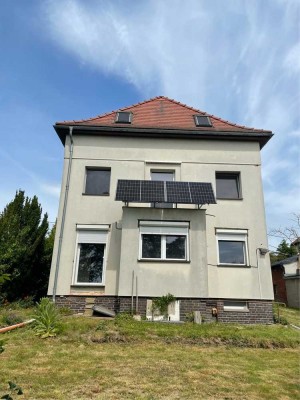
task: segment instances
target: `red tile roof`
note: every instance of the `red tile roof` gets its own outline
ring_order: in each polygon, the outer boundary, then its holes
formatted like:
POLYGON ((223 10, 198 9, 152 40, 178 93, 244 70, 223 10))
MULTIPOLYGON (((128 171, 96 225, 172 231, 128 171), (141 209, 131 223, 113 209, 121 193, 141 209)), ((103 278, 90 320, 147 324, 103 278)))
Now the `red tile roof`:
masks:
POLYGON ((244 132, 271 132, 260 129, 256 129, 238 125, 209 114, 163 96, 159 96, 137 104, 133 105, 92 118, 84 120, 78 120, 57 122, 56 125, 72 125, 120 127, 149 128, 176 129, 192 130, 219 131, 244 132), (127 111, 132 112, 132 120, 131 124, 115 123, 116 115, 117 111, 127 111), (211 119, 212 127, 199 127, 195 126, 194 115, 206 115, 211 119))

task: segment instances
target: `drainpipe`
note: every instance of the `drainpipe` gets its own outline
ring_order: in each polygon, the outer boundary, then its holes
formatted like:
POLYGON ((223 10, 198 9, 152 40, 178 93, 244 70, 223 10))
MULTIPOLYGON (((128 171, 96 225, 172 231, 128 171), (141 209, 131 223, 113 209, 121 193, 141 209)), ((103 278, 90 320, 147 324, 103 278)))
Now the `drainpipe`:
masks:
POLYGON ((70 125, 69 130, 70 141, 69 160, 68 169, 65 190, 64 203, 63 207, 61 224, 59 238, 58 249, 56 263, 54 280, 53 289, 52 299, 55 304, 55 299, 57 288, 58 275, 59 271, 61 252, 63 235, 65 222, 65 218, 68 198, 69 190, 69 186, 71 170, 73 153, 73 137, 72 135, 73 129, 70 125))

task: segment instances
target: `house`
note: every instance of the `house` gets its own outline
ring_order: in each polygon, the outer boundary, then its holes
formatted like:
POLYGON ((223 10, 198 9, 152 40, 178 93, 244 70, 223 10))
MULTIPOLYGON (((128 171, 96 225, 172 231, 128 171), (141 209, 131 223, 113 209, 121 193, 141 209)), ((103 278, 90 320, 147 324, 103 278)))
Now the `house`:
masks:
POLYGON ((273 286, 275 301, 279 302, 284 303, 290 307, 300 308, 300 271, 299 254, 273 263, 271 267, 272 273, 273 286))
POLYGON ((64 147, 64 166, 56 235, 48 293, 59 306, 67 306, 77 312, 82 312, 97 304, 117 312, 133 310, 144 316, 149 315, 151 299, 171 293, 177 299, 170 317, 174 320, 184 320, 187 313, 198 310, 206 320, 249 323, 272 323, 272 309, 273 291, 269 257, 266 250, 267 240, 261 172, 260 150, 272 136, 272 132, 237 125, 165 97, 157 97, 144 102, 86 120, 58 122, 53 126, 64 147))

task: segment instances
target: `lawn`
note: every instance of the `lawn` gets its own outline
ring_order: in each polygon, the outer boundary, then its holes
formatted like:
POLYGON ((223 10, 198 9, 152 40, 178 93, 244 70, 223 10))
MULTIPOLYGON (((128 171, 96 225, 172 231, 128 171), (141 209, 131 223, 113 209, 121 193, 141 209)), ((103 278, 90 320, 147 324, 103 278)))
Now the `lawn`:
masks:
MULTIPOLYGON (((63 318, 64 330, 57 338, 42 339, 35 337, 30 326, 1 335, 1 339, 6 339, 5 350, 0 356, 1 361, 0 376, 0 395, 4 394, 8 380, 14 381, 23 388, 24 395, 15 397, 19 399, 79 400, 96 399, 138 399, 142 400, 167 399, 219 399, 226 400, 245 399, 249 400, 268 399, 295 399, 299 397, 299 355, 300 333, 292 328, 279 325, 273 326, 247 326, 212 324, 198 326, 192 324, 174 325, 146 322, 138 322, 125 318, 108 321, 85 317, 69 316, 63 318)), ((31 311, 26 310, 27 317, 31 311)))

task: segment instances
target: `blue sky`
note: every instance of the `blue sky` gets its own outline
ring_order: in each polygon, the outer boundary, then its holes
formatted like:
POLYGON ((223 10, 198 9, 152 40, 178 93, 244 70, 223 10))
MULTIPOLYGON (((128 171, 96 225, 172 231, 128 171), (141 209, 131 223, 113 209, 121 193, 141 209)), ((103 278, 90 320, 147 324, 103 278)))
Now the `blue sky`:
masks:
MULTIPOLYGON (((12 199, 17 189, 24 189, 28 196, 38 195, 44 211, 49 213, 50 221, 55 221, 57 210, 62 170, 63 148, 52 127, 55 121, 90 117, 157 96, 164 95, 239 124, 273 130, 275 135, 262 152, 265 195, 268 229, 291 224, 291 213, 300 211, 299 113, 300 107, 300 36, 299 32, 300 4, 298 0, 215 0, 211 1, 201 0, 127 1, 77 0, 0 0, 0 113, 2 144, 0 148, 0 210, 12 199)), ((277 244, 272 238, 270 245, 277 244)))

